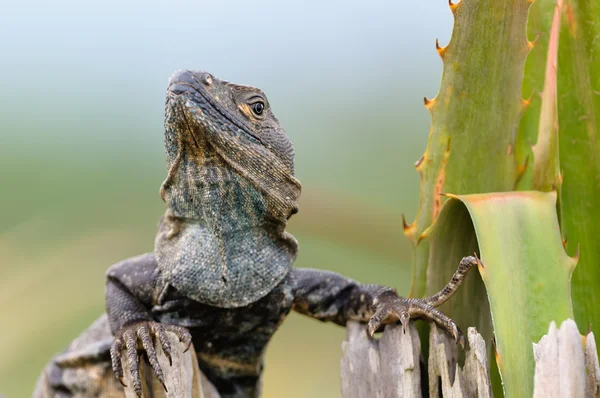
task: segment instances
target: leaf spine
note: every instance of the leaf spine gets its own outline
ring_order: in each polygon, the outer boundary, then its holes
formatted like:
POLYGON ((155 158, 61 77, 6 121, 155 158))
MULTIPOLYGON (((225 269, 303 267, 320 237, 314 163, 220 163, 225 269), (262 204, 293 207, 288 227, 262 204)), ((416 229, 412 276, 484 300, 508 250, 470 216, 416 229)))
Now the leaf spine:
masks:
POLYGON ((444 60, 445 54, 447 47, 442 47, 439 45, 439 41, 437 37, 436 39, 436 49, 441 59, 444 60))

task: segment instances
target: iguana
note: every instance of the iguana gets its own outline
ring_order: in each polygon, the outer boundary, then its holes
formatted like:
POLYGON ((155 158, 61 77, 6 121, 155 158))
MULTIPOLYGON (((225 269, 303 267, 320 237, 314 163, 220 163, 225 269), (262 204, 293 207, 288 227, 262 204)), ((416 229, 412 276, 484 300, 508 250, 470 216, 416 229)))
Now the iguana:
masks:
MULTIPOLYGON (((335 273, 313 269, 299 269, 292 267, 299 247, 295 238, 285 230, 288 219, 297 212, 301 186, 294 174, 294 149, 261 89, 220 80, 208 73, 182 70, 170 77, 166 98, 165 139, 168 174, 159 192, 168 207, 160 222, 153 252, 125 260, 108 268, 106 285, 106 312, 113 339, 109 358, 116 378, 123 379, 122 361, 130 361, 135 392, 141 397, 138 363, 140 353, 146 354, 157 378, 163 381, 164 374, 156 358, 154 336, 168 356, 171 349, 165 339, 165 331, 172 331, 196 350, 200 369, 214 385, 222 397, 256 397, 260 395, 260 384, 265 348, 278 327, 292 309, 319 320, 344 325, 350 320, 365 322, 371 336, 385 324, 399 322, 406 328, 410 318, 425 318, 439 324, 458 341, 462 335, 453 321, 435 309, 453 294, 477 260, 473 257, 464 257, 450 283, 436 295, 422 299, 401 297, 390 287, 361 284, 335 273)), ((46 370, 45 389, 58 394, 93 394, 102 388, 67 377, 63 361, 53 360, 46 370)), ((108 344, 92 346, 104 324, 100 321, 83 335, 63 356, 71 354, 69 372, 78 363, 72 352, 91 345, 98 360, 108 366, 108 344)))

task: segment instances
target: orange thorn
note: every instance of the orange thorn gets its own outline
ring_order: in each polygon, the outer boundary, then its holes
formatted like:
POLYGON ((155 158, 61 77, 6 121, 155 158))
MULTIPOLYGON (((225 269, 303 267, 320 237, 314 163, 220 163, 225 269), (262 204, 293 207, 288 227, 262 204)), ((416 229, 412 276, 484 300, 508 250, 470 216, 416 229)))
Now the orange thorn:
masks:
POLYGON ((533 41, 527 41, 527 46, 530 51, 534 48, 536 44, 538 39, 539 39, 539 34, 538 34, 533 41))
POLYGON ((453 3, 452 4, 452 0, 448 0, 448 3, 450 8, 454 15, 455 13, 457 8, 460 3, 461 2, 453 3))
POLYGON ((447 47, 440 47, 438 38, 436 38, 436 49, 439 55, 442 59, 442 60, 444 59, 444 55, 447 47))
POLYGON ((402 217, 403 231, 406 237, 412 238, 413 237, 416 225, 416 221, 409 225, 406 221, 405 216, 406 215, 402 214, 402 217))
POLYGON ((564 249, 566 249, 568 240, 568 236, 566 232, 565 235, 564 239, 562 239, 562 244, 564 249))
POLYGON ((424 104, 427 109, 430 110, 433 106, 435 99, 430 100, 426 97, 424 97, 424 104))

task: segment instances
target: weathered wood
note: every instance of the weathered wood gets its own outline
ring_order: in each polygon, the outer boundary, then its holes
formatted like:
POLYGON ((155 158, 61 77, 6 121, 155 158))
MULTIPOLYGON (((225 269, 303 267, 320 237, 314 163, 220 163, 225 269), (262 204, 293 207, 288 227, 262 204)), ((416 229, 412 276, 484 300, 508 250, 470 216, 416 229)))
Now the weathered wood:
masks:
POLYGON ((590 332, 586 337, 585 352, 585 356, 587 379, 587 384, 586 382, 588 396, 595 398, 600 398, 600 370, 595 339, 593 332, 590 332))
POLYGON ((343 355, 341 361, 342 393, 343 398, 356 398, 371 397, 375 398, 400 397, 421 397, 420 368, 420 341, 415 326, 411 323, 406 334, 402 333, 402 328, 397 326, 387 326, 384 334, 380 340, 372 340, 368 337, 365 325, 350 321, 348 325, 348 339, 342 343, 343 355))
POLYGON ((569 319, 564 321, 557 330, 555 322, 551 322, 548 334, 542 337, 539 343, 533 344, 535 364, 536 362, 534 381, 534 397, 598 397, 600 369, 599 368, 594 336, 590 332, 583 342, 574 320, 569 319))
MULTIPOLYGON (((388 326, 380 340, 374 342, 368 338, 365 326, 351 322, 348 326, 348 339, 342 344, 343 356, 341 361, 342 397, 347 398, 372 397, 382 398, 421 397, 420 341, 414 325, 410 324, 408 333, 404 334, 400 326, 388 326)), ((469 328, 467 335, 470 349, 466 352, 465 366, 462 370, 457 364, 458 348, 453 339, 447 333, 432 326, 430 335, 429 380, 429 396, 436 397, 441 390, 444 397, 492 397, 486 344, 475 328, 469 328)))
MULTIPOLYGON (((172 398, 219 398, 218 392, 199 369, 195 352, 193 346, 184 354, 185 344, 181 342, 175 334, 167 332, 168 340, 171 346, 172 356, 172 365, 169 364, 169 360, 165 354, 159 342, 155 339, 154 343, 156 348, 158 361, 165 375, 165 382, 168 392, 166 392, 161 384, 155 376, 151 367, 146 359, 140 361, 140 377, 142 381, 143 393, 145 397, 161 398, 165 397, 172 398)), ((129 387, 125 387, 125 397, 130 398, 137 398, 133 385, 132 378, 128 361, 124 361, 125 384, 129 387)))
POLYGON ((409 329, 409 333, 405 334, 400 326, 386 327, 386 331, 379 341, 381 380, 386 386, 385 391, 389 391, 389 396, 410 397, 421 396, 421 374, 420 365, 421 345, 417 331, 412 324, 409 329), (396 388, 394 392, 394 383, 396 388))
POLYGON ((439 391, 446 390, 447 397, 463 397, 459 394, 461 391, 461 385, 460 378, 456 378, 456 373, 458 353, 457 346, 448 335, 436 327, 432 326, 430 330, 429 344, 430 344, 428 364, 429 386, 429 395, 433 397, 438 396, 439 391))
POLYGON ((468 328, 467 337, 470 346, 465 355, 465 364, 462 369, 457 365, 458 347, 454 340, 445 332, 432 325, 430 332, 430 348, 428 364, 429 380, 429 395, 435 398, 441 390, 443 397, 476 397, 487 398, 492 396, 486 346, 484 341, 475 328, 468 328))
POLYGON ((479 397, 492 397, 492 388, 490 380, 488 352, 484 339, 475 328, 469 327, 467 333, 469 348, 466 353, 465 365, 463 369, 463 379, 468 396, 479 397))
MULTIPOLYGON (((347 340, 342 344, 343 354, 341 362, 342 394, 344 398, 372 397, 377 398, 422 397, 419 335, 411 322, 405 335, 400 326, 387 326, 380 340, 369 340, 365 324, 349 322, 347 340)), ((535 362, 534 397, 600 397, 600 371, 594 334, 590 333, 581 337, 573 320, 566 320, 558 330, 552 322, 548 334, 537 344, 532 344, 535 362)), ((50 366, 42 373, 33 397, 55 396, 53 387, 57 380, 73 392, 74 397, 94 396, 103 397, 135 397, 128 361, 124 361, 125 382, 129 387, 123 389, 114 376, 107 357, 112 338, 106 316, 102 316, 71 344, 66 352, 54 358, 50 366)), ((430 334, 430 354, 428 360, 430 396, 457 397, 491 397, 491 392, 486 343, 473 327, 467 330, 468 348, 465 353, 465 364, 463 368, 457 365, 458 347, 452 338, 444 331, 432 326, 430 334)), ((145 357, 139 362, 145 397, 191 397, 218 398, 219 394, 201 372, 193 348, 183 354, 185 347, 174 334, 167 333, 173 354, 173 363, 171 367, 160 345, 155 341, 159 363, 164 371, 168 393, 161 387, 145 357)))
MULTIPOLYGON (((342 398, 374 397, 379 398, 421 397, 421 380, 419 360, 420 342, 412 322, 406 335, 399 326, 388 326, 380 340, 373 341, 368 338, 365 326, 357 323, 349 323, 348 328, 348 339, 343 344, 343 357, 341 362, 342 398)), ((535 362, 534 387, 534 397, 585 397, 600 398, 600 371, 594 334, 590 332, 585 336, 581 336, 574 321, 569 319, 563 322, 558 330, 554 322, 550 323, 549 332, 536 344, 532 344, 535 362)), ((433 325, 430 332, 430 348, 428 361, 429 395, 433 397, 480 397, 487 398, 492 396, 486 344, 475 328, 467 328, 468 348, 465 353, 465 363, 462 368, 457 364, 458 348, 453 338, 433 325)))

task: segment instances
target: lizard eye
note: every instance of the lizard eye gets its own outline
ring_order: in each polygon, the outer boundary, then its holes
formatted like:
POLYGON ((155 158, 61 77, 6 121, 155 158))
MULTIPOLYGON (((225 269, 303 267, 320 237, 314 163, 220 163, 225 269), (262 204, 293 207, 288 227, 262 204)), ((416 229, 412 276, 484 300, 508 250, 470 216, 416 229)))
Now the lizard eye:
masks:
POLYGON ((252 109, 255 114, 259 116, 260 116, 263 114, 264 108, 264 103, 262 102, 257 102, 252 105, 252 109))

